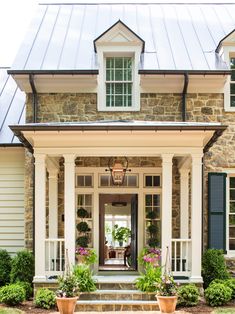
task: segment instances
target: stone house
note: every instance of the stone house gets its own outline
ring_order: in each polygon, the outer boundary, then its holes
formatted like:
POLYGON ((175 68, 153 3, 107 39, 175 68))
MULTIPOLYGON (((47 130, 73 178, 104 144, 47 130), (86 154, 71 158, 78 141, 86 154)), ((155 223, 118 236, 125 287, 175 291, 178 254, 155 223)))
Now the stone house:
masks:
MULTIPOLYGON (((12 101, 1 93, 0 104, 1 115, 0 148, 0 245, 13 253, 23 246, 35 252, 35 282, 44 282, 63 271, 66 248, 71 263, 75 263, 75 246, 87 246, 96 250, 99 259, 94 268, 97 273, 108 274, 115 269, 120 274, 135 274, 139 269, 137 257, 143 248, 149 245, 161 247, 163 262, 169 247, 172 271, 176 279, 201 283, 201 253, 207 247, 222 248, 231 264, 235 255, 235 82, 235 4, 165 4, 40 4, 38 11, 12 66, 8 71, 14 87, 21 96, 12 101), (115 237, 115 226, 128 228, 131 234, 121 241, 115 237), (125 247, 131 244, 131 262, 124 264, 125 247), (16 228, 21 228, 21 241, 17 235, 16 228)), ((1 90, 7 85, 1 81, 1 90)))

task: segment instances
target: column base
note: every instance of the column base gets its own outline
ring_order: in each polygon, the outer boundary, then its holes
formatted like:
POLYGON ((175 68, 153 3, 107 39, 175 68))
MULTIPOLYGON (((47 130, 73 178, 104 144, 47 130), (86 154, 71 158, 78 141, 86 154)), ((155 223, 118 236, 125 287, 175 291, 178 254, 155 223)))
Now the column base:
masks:
POLYGON ((190 282, 195 283, 203 283, 203 278, 200 276, 193 276, 189 278, 190 280, 190 282))
POLYGON ((42 282, 43 282, 47 281, 47 277, 45 276, 34 276, 33 281, 33 283, 42 282))

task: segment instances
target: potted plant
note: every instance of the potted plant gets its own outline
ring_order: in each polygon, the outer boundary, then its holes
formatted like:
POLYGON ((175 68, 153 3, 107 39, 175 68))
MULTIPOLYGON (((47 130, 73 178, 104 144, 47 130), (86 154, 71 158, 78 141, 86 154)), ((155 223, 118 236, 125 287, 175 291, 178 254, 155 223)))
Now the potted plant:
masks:
POLYGON ((114 240, 118 241, 120 246, 123 246, 123 242, 129 240, 127 239, 131 237, 131 230, 129 228, 125 227, 118 227, 118 225, 114 225, 114 228, 112 233, 114 240))
MULTIPOLYGON (((67 262, 66 263, 66 271, 64 275, 59 277, 58 282, 59 286, 57 291, 56 292, 56 298, 57 306, 59 310, 60 314, 73 314, 75 309, 76 304, 78 297, 78 283, 76 278, 74 274, 71 272, 67 262)), ((68 260, 67 257, 66 260, 68 260)), ((67 256, 67 251, 66 254, 67 256)))
POLYGON ((78 247, 80 248, 76 248, 76 252, 75 252, 78 262, 78 263, 82 263, 88 265, 93 265, 97 260, 97 255, 94 249, 85 248, 83 247, 78 247))
POLYGON ((175 311, 176 306, 177 302, 177 286, 172 276, 167 274, 164 274, 156 285, 157 291, 157 295, 156 295, 159 305, 161 313, 174 313, 175 311))

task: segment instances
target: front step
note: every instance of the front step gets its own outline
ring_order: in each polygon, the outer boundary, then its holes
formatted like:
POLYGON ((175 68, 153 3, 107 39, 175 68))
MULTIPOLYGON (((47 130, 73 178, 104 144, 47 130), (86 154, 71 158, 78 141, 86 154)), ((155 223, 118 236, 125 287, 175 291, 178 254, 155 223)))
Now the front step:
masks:
POLYGON ((137 290, 136 286, 135 285, 135 280, 140 276, 134 275, 128 275, 122 276, 118 275, 106 276, 94 276, 94 280, 95 279, 97 283, 96 282, 97 289, 104 290, 137 290))
POLYGON ((159 310, 159 307, 157 301, 130 300, 79 300, 77 301, 76 310, 77 312, 88 311, 104 312, 111 311, 155 311, 159 310))
POLYGON ((145 293, 139 290, 96 290, 96 291, 88 293, 84 292, 80 294, 79 300, 139 300, 150 301, 148 300, 156 301, 155 293, 145 293))

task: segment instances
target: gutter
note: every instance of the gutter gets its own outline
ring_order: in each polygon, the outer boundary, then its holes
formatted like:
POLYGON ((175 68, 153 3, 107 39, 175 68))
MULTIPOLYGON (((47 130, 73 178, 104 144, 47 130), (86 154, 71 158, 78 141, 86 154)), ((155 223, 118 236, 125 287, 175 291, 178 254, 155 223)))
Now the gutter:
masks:
POLYGON ((32 105, 33 119, 33 123, 37 123, 37 107, 38 103, 37 92, 34 81, 34 76, 33 74, 29 74, 29 81, 32 91, 32 105))
POLYGON ((231 74, 231 70, 227 69, 219 70, 186 70, 188 71, 182 70, 161 70, 141 69, 137 72, 141 75, 141 74, 146 75, 174 75, 178 74, 179 75, 183 75, 186 73, 188 73, 188 75, 224 75, 222 76, 231 74))
POLYGON ((184 84, 182 96, 182 121, 185 122, 186 120, 186 102, 187 92, 189 80, 189 77, 187 72, 185 72, 184 75, 184 84))

